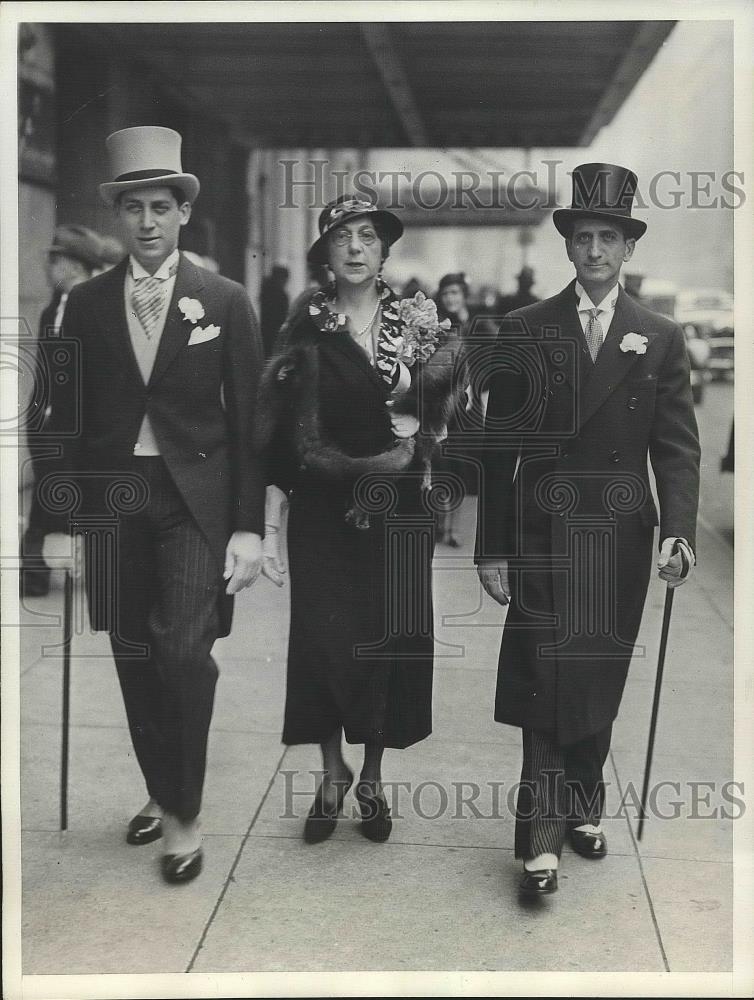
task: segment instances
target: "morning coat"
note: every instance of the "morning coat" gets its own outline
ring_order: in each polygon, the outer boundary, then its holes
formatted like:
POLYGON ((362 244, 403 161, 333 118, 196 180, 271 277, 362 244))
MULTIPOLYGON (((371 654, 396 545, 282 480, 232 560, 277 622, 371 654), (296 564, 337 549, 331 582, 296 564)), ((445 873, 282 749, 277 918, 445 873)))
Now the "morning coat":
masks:
POLYGON ((682 536, 694 547, 699 485, 700 452, 683 332, 677 324, 644 308, 620 289, 612 322, 595 364, 591 360, 578 316, 575 282, 571 282, 559 295, 508 314, 502 324, 491 363, 489 399, 485 423, 484 482, 480 492, 476 560, 509 558, 512 594, 500 650, 495 717, 500 722, 554 733, 561 745, 574 742, 604 729, 617 715, 653 566, 653 534, 659 522, 659 538, 682 536), (650 485, 648 458, 655 476, 659 515, 650 485))
MULTIPOLYGON (((145 385, 132 348, 125 314, 124 289, 128 261, 72 289, 66 308, 62 335, 78 344, 79 431, 66 445, 66 465, 81 484, 82 499, 74 515, 77 520, 110 512, 113 503, 129 505, 128 490, 108 490, 120 473, 134 470, 133 451, 144 415, 148 414, 161 454, 180 495, 207 540, 222 573, 227 542, 236 529, 264 535, 264 475, 251 441, 258 382, 263 362, 257 322, 243 286, 193 264, 181 253, 175 283, 151 377, 145 385), (199 301, 205 315, 195 322, 186 319, 178 304, 184 297, 199 301), (195 326, 219 328, 218 336, 188 345, 195 326)), ((96 629, 108 629, 107 610, 99 605, 96 573, 87 574, 92 626, 96 629)), ((221 596, 221 635, 229 632, 233 599, 221 596)))

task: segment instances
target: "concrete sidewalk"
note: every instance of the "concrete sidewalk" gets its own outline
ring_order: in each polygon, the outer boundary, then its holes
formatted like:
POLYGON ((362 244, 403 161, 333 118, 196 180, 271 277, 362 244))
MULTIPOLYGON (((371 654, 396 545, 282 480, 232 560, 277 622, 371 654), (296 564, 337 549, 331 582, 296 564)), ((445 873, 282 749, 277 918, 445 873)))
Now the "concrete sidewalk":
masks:
MULTIPOLYGON (((203 876, 185 887, 168 887, 159 880, 159 843, 138 850, 124 844, 125 824, 145 798, 140 773, 133 758, 107 639, 100 634, 76 637, 73 666, 69 831, 58 833, 61 662, 58 649, 61 593, 30 602, 24 614, 22 680, 23 968, 25 974, 386 970, 489 970, 663 972, 724 972, 732 970, 732 821, 719 813, 740 811, 724 800, 721 786, 733 778, 732 552, 718 536, 700 527, 698 574, 676 595, 653 776, 660 787, 657 806, 675 819, 649 819, 641 846, 634 838, 634 812, 606 820, 611 856, 599 864, 567 852, 562 861, 559 893, 535 906, 520 906, 515 895, 520 863, 513 858, 513 823, 505 801, 520 768, 519 731, 493 723, 492 714, 501 616, 479 587, 470 556, 475 502, 464 501, 463 549, 437 549, 435 584, 437 632, 433 736, 407 751, 385 753, 385 779, 412 784, 398 795, 396 823, 389 843, 375 846, 360 835, 350 795, 334 838, 317 846, 305 846, 300 833, 320 764, 317 747, 285 748, 281 743, 288 596, 264 580, 238 601, 233 635, 215 646, 220 669, 203 815, 206 861, 203 876), (692 817, 692 782, 712 783, 696 790, 698 818, 692 817)), ((657 580, 650 589, 640 641, 648 652, 633 662, 607 771, 609 815, 641 784, 665 588, 657 580)), ((359 765, 358 748, 349 748, 350 764, 359 765)))

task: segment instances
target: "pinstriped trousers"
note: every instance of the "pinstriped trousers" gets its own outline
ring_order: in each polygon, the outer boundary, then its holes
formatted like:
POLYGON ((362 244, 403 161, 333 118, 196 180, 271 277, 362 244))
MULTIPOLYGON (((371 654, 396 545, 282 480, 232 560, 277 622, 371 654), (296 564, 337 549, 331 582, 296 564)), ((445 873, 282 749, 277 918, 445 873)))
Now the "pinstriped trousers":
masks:
POLYGON ((600 822, 604 805, 604 790, 603 769, 609 751, 612 728, 611 724, 603 730, 576 743, 561 747, 549 733, 528 729, 523 730, 523 765, 516 809, 515 854, 517 858, 530 859, 542 853, 551 853, 560 858, 567 828, 589 823, 596 825, 600 822))
POLYGON ((118 629, 110 636, 134 750, 151 797, 166 811, 185 821, 196 817, 200 811, 206 763, 207 743, 218 671, 210 652, 219 632, 218 602, 223 571, 177 490, 162 458, 156 457, 135 458, 131 470, 142 476, 148 488, 148 502, 139 513, 120 515, 116 572, 118 629), (145 645, 147 655, 135 657, 132 649, 126 649, 119 640, 145 645))

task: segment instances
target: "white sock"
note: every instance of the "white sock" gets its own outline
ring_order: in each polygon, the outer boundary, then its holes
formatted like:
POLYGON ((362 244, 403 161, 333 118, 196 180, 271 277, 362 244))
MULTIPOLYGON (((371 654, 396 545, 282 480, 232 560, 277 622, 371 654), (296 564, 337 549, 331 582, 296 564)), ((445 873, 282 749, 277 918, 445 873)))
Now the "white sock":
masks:
POLYGON ((576 831, 583 832, 595 835, 601 835, 602 831, 601 826, 596 826, 588 823, 574 828, 576 831))
POLYGON ((557 869, 559 861, 557 855, 550 853, 543 853, 529 860, 524 860, 524 866, 527 871, 537 871, 547 869, 557 869))

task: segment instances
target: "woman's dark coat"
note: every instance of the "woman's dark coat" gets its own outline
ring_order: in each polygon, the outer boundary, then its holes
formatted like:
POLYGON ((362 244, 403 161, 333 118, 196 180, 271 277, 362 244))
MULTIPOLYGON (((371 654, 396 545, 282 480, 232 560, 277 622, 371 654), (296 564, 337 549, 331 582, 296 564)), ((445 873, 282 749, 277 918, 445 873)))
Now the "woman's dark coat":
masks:
POLYGON ((306 316, 292 326, 286 348, 267 365, 260 397, 260 444, 269 458, 269 479, 289 494, 288 547, 291 584, 291 616, 283 741, 289 744, 325 741, 341 724, 350 743, 377 742, 389 747, 404 748, 430 735, 433 655, 431 569, 434 516, 423 489, 424 461, 449 409, 450 369, 439 350, 421 370, 416 365, 412 387, 395 407, 419 415, 424 437, 396 444, 389 416, 390 387, 374 370, 366 354, 345 331, 324 332, 306 316))

